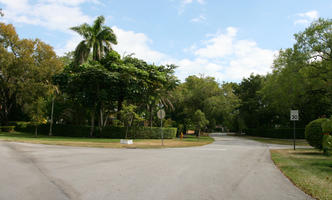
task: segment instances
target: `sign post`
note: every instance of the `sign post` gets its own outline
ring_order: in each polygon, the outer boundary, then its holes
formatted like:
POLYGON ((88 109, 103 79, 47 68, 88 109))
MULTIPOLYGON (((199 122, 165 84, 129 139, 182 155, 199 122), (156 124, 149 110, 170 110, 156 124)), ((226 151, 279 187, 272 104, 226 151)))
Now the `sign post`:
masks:
POLYGON ((296 149, 295 146, 296 138, 295 125, 295 121, 298 121, 299 119, 299 114, 298 110, 291 110, 290 113, 290 120, 293 121, 293 142, 294 150, 296 149))
POLYGON ((160 109, 157 113, 158 118, 161 120, 161 132, 162 146, 164 145, 163 138, 163 137, 162 122, 165 116, 165 110, 164 109, 160 109))

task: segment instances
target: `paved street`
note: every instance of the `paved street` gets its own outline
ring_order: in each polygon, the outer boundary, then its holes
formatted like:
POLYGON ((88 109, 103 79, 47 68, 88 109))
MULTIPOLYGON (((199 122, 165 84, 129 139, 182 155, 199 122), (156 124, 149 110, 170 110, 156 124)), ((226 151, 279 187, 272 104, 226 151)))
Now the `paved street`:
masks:
POLYGON ((176 199, 199 200, 245 199, 254 200, 260 199, 267 200, 310 199, 307 195, 291 184, 273 164, 271 160, 268 146, 254 141, 234 137, 225 136, 216 137, 216 141, 212 144, 200 147, 169 149, 117 149, 87 148, 16 143, 0 141, 0 200, 7 200, 21 199, 28 200, 45 199, 50 200, 55 199, 110 200, 160 200, 172 200, 176 199))

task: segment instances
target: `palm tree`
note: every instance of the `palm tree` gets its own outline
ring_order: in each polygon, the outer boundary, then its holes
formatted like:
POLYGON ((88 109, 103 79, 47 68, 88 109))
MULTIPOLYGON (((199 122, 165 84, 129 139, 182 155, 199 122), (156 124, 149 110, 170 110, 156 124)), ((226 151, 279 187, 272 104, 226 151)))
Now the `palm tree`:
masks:
POLYGON ((78 45, 75 50, 74 56, 74 60, 75 64, 81 64, 87 61, 92 48, 92 60, 99 61, 103 56, 109 52, 111 48, 111 44, 117 44, 116 36, 111 28, 103 25, 106 19, 102 16, 98 16, 91 27, 87 22, 79 26, 73 27, 70 29, 81 35, 84 39, 78 45))

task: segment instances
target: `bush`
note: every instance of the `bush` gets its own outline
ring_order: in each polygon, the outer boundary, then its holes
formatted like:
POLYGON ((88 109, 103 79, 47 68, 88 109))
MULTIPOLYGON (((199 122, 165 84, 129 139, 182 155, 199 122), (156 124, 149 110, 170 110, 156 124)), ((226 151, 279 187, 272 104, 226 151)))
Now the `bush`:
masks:
MULTIPOLYGON (((161 129, 163 132, 164 138, 167 139, 175 138, 176 136, 177 129, 175 128, 143 127, 133 127, 128 129, 128 138, 135 139, 161 139, 161 129)), ((57 124, 53 126, 53 135, 56 136, 79 137, 90 137, 90 126, 83 126, 65 125, 61 125, 57 124)), ((97 126, 94 132, 94 137, 105 138, 110 138, 125 139, 126 127, 106 127, 99 131, 97 126)), ((17 131, 33 133, 35 127, 31 125, 27 125, 25 128, 19 127, 21 128, 16 129, 17 131)), ((48 134, 49 130, 49 125, 39 125, 38 128, 38 132, 42 134, 48 134)))
POLYGON ((329 119, 328 119, 322 123, 322 129, 323 133, 330 133, 331 135, 332 131, 332 118, 331 118, 329 119))
POLYGON ((7 132, 13 132, 15 128, 15 126, 0 126, 0 131, 7 132))
POLYGON ((310 122, 306 127, 305 130, 305 136, 309 144, 315 148, 320 149, 322 149, 322 141, 323 137, 322 124, 328 120, 325 118, 321 118, 310 122))
POLYGON ((329 154, 330 151, 332 151, 332 136, 330 135, 323 135, 322 147, 325 153, 328 154, 329 154))
MULTIPOLYGON (((254 136, 272 138, 289 139, 293 139, 293 131, 295 131, 291 128, 280 128, 276 129, 268 128, 258 128, 254 129, 244 129, 244 131, 247 135, 254 136)), ((296 138, 299 139, 304 139, 305 137, 304 133, 305 129, 303 128, 297 128, 295 129, 296 133, 296 138)))

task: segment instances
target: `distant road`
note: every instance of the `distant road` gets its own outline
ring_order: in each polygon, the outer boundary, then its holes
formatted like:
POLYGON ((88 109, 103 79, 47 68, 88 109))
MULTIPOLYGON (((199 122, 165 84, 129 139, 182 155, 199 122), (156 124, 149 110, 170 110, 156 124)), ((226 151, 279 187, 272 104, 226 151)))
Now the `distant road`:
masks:
POLYGON ((168 149, 111 149, 56 146, 8 142, 0 141, 0 200, 7 200, 19 199, 30 200, 44 199, 51 200, 68 199, 97 200, 101 199, 110 200, 192 200, 227 200, 231 199, 242 200, 295 200, 312 199, 294 186, 274 165, 271 160, 268 146, 257 142, 236 137, 224 136, 222 137, 215 137, 216 141, 209 145, 199 147, 168 149))

